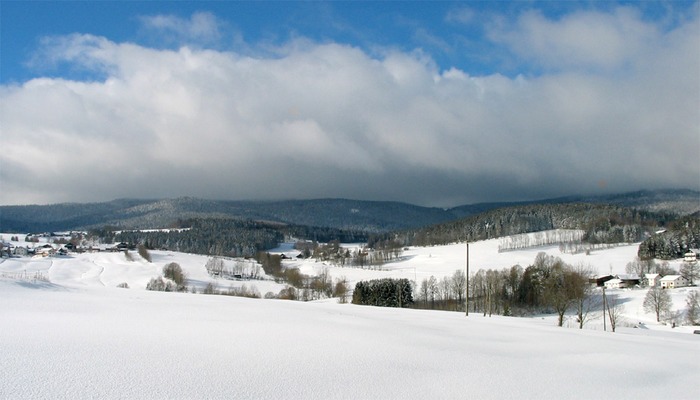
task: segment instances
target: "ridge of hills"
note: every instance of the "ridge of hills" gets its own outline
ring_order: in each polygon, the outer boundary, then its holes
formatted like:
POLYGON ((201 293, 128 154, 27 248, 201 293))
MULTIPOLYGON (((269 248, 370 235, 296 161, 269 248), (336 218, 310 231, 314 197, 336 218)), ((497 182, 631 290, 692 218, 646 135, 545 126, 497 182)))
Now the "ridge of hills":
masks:
POLYGON ((607 204, 653 212, 658 212, 683 216, 700 211, 700 192, 687 189, 670 189, 666 190, 647 190, 599 196, 571 196, 533 201, 480 203, 448 208, 425 207, 400 202, 339 199, 286 200, 272 201, 244 201, 210 200, 188 197, 149 200, 143 199, 121 199, 97 203, 68 203, 45 205, 0 206, 0 232, 36 232, 90 229, 107 226, 124 229, 166 228, 176 226, 180 221, 196 218, 230 218, 361 231, 376 233, 418 228, 457 220, 501 208, 539 204, 556 204, 579 203, 607 204))

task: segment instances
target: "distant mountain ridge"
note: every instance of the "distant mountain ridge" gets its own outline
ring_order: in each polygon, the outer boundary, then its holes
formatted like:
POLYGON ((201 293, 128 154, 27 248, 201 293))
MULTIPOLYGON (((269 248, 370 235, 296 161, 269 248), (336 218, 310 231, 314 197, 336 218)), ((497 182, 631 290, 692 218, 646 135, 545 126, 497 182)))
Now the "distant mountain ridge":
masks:
POLYGON ((74 230, 110 226, 122 229, 164 228, 177 225, 179 221, 194 218, 234 218, 372 232, 384 232, 422 227, 451 221, 475 215, 499 208, 533 204, 553 204, 582 202, 597 204, 609 204, 648 211, 672 213, 681 216, 700 211, 700 192, 686 189, 673 190, 646 190, 619 194, 596 196, 573 196, 533 201, 481 203, 461 206, 447 209, 418 206, 399 202, 340 199, 289 200, 271 201, 238 201, 208 200, 189 197, 153 200, 121 199, 99 203, 69 203, 49 205, 0 206, 0 232, 36 232, 74 230))

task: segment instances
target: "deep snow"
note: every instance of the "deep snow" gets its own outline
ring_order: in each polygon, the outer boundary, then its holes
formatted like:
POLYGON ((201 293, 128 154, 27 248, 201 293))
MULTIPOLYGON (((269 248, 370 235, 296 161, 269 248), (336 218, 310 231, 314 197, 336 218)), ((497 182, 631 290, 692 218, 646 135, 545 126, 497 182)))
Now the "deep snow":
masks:
MULTIPOLYGON (((188 273, 194 285, 202 286, 211 280, 204 269, 207 257, 168 252, 152 252, 153 262, 127 261, 123 254, 102 253, 37 259, 7 259, 0 263, 0 305, 0 399, 138 398, 287 399, 462 399, 554 399, 569 398, 660 399, 694 399, 700 397, 700 335, 691 335, 692 327, 672 328, 656 324, 641 308, 642 290, 617 291, 625 301, 625 315, 629 322, 645 321, 649 329, 621 328, 615 333, 601 331, 593 321, 589 330, 557 328, 551 318, 484 317, 450 312, 362 307, 329 300, 312 303, 144 291, 145 283, 167 263, 176 260, 188 273), (37 269, 49 277, 51 283, 30 279, 37 269), (128 281, 131 290, 114 287, 128 281)), ((386 265, 382 271, 334 267, 309 261, 289 263, 309 272, 325 268, 335 277, 345 276, 351 281, 394 275, 411 279, 448 275, 464 265, 464 244, 459 245, 408 249, 402 261, 386 265)), ((635 257, 635 245, 576 256, 563 255, 554 247, 497 254, 495 241, 472 243, 470 250, 472 272, 480 268, 504 268, 519 262, 525 268, 542 249, 573 264, 584 262, 604 271, 624 272, 624 265, 635 257)), ((224 281, 218 286, 225 290, 229 284, 255 286, 261 293, 278 291, 282 286, 270 281, 224 281)), ((688 288, 673 291, 676 308, 681 306, 688 288)))

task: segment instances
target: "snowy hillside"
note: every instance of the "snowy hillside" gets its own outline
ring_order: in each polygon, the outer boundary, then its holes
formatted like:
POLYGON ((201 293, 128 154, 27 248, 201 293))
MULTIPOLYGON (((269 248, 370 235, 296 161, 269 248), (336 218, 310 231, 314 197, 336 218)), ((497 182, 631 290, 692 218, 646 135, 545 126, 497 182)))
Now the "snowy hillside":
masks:
MULTIPOLYGON (((121 253, 96 253, 59 257, 3 259, 0 265, 0 336, 0 399, 148 398, 275 399, 457 399, 551 399, 572 398, 657 399, 694 399, 700 396, 700 335, 693 335, 691 327, 674 328, 658 324, 642 309, 643 290, 617 290, 624 302, 626 326, 644 322, 642 328, 621 327, 616 333, 604 332, 594 320, 585 330, 557 328, 551 318, 484 317, 451 312, 379 308, 340 304, 332 299, 308 303, 182 293, 151 292, 142 289, 168 262, 178 262, 190 277, 188 284, 201 288, 214 281, 221 290, 233 285, 254 285, 260 293, 279 292, 284 286, 271 280, 239 281, 210 278, 204 266, 208 257, 153 250, 151 263, 137 257, 130 261, 121 253), (51 282, 32 279, 38 272, 51 282), (115 287, 125 281, 131 289, 115 287)), ((419 281, 431 275, 446 276, 465 265, 465 245, 407 249, 400 260, 376 270, 338 267, 308 260, 286 262, 308 274, 326 270, 334 277, 345 277, 351 282, 382 277, 401 277, 419 281)), ((603 273, 621 273, 636 254, 636 245, 577 255, 561 254, 556 246, 499 253, 497 239, 470 244, 470 268, 505 268, 517 263, 526 266, 543 250, 574 265, 584 263, 603 273)), ((672 290, 675 308, 682 308, 688 288, 672 290)))

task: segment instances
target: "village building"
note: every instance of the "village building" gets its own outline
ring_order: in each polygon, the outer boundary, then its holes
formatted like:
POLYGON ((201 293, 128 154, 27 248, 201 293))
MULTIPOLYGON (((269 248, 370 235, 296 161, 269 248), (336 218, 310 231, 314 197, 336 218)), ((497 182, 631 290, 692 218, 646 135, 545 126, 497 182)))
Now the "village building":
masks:
POLYGON ((623 282, 622 280, 618 278, 608 280, 604 283, 604 287, 607 289, 619 289, 623 288, 623 282))
POLYGON ((622 281, 621 285, 625 288, 631 288, 637 286, 639 286, 641 282, 639 275, 635 274, 621 274, 616 277, 622 281))
POLYGON ((35 253, 36 251, 36 255, 46 256, 50 256, 55 254, 56 253, 56 249, 50 244, 45 244, 41 246, 36 248, 35 253))
POLYGON ((589 283, 596 286, 597 287, 602 287, 606 284, 605 283, 615 278, 614 276, 610 275, 601 275, 603 276, 599 276, 593 277, 589 279, 589 283))
POLYGON ((634 274, 619 274, 621 275, 616 275, 614 279, 607 280, 604 284, 606 289, 617 289, 632 288, 640 285, 641 280, 638 275, 634 274))
POLYGON ((21 246, 16 246, 13 250, 13 254, 17 256, 28 256, 29 254, 29 250, 27 247, 21 246))
POLYGON ((659 285, 659 282, 661 278, 660 274, 652 273, 648 273, 644 275, 647 282, 647 286, 650 287, 655 287, 659 285))
POLYGON ((659 283, 662 289, 671 289, 675 288, 684 287, 688 285, 687 280, 683 276, 679 275, 667 275, 660 279, 659 283))

